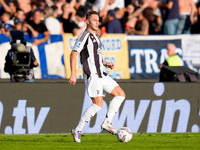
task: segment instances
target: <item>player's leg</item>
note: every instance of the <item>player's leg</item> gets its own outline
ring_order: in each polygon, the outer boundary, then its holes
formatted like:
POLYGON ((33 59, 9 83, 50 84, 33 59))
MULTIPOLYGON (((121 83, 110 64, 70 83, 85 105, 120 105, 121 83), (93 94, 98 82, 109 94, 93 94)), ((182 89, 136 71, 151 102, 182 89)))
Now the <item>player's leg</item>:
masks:
POLYGON ((121 86, 116 86, 110 94, 114 96, 109 105, 108 111, 105 119, 102 125, 100 126, 104 129, 108 131, 113 134, 116 134, 116 131, 112 123, 112 120, 115 114, 118 110, 125 98, 125 94, 123 90, 119 87, 121 86))
POLYGON ((72 134, 75 142, 81 142, 81 132, 86 123, 88 123, 91 119, 102 107, 103 101, 103 97, 94 97, 96 98, 92 98, 93 102, 93 104, 86 109, 84 113, 79 122, 79 123, 75 129, 72 129, 72 134))
POLYGON ((103 97, 94 97, 96 98, 92 98, 93 104, 86 109, 84 113, 79 122, 79 123, 75 129, 72 129, 72 134, 75 142, 81 142, 81 132, 86 123, 88 123, 95 114, 102 108, 103 102, 103 97))
POLYGON ((93 102, 93 104, 86 109, 83 115, 80 120, 78 126, 77 124, 76 130, 81 131, 82 131, 82 130, 86 123, 88 123, 93 116, 102 108, 103 102, 103 98, 102 96, 100 97, 91 98, 93 102))
POLYGON ((84 113, 79 122, 78 126, 76 128, 77 130, 82 131, 82 130, 86 123, 88 123, 93 116, 102 108, 103 102, 103 97, 94 97, 93 99, 92 97, 93 104, 86 109, 84 113))
POLYGON ((95 114, 102 108, 103 102, 103 98, 102 96, 103 92, 103 88, 100 87, 102 86, 97 83, 100 82, 98 79, 94 80, 91 79, 86 82, 86 89, 88 92, 88 94, 91 98, 93 102, 93 104, 86 109, 79 122, 79 123, 76 128, 72 130, 72 134, 75 142, 80 142, 81 134, 81 132, 86 123, 88 123, 95 114), (96 82, 96 84, 93 83, 96 82), (101 96, 98 96, 99 95, 101 96))
POLYGON ((101 107, 103 106, 103 96, 98 96, 100 97, 93 97, 91 98, 93 102, 93 104, 95 104, 101 107))
POLYGON ((115 114, 118 110, 125 98, 125 94, 123 90, 122 90, 120 86, 116 86, 110 94, 114 97, 113 98, 110 103, 109 105, 108 112, 106 117, 106 121, 112 122, 112 120, 115 114))
POLYGON ((106 116, 105 120, 101 126, 104 129, 114 134, 116 134, 116 131, 112 123, 112 120, 115 114, 118 110, 125 98, 125 94, 123 90, 121 88, 112 78, 108 77, 107 76, 106 83, 107 85, 104 86, 104 90, 109 93, 113 96, 114 96, 109 105, 108 111, 106 116))

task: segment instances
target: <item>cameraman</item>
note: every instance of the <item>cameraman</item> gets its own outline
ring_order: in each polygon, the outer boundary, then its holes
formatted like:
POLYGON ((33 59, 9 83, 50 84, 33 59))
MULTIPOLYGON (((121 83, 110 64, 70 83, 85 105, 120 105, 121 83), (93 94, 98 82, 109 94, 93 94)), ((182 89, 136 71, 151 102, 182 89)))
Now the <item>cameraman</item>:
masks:
POLYGON ((38 63, 36 59, 32 49, 30 46, 26 46, 26 41, 25 41, 23 32, 19 31, 10 31, 10 40, 11 48, 8 52, 5 58, 5 62, 4 71, 9 73, 10 75, 10 80, 14 82, 33 82, 34 80, 34 76, 33 67, 37 67, 38 65, 38 63))

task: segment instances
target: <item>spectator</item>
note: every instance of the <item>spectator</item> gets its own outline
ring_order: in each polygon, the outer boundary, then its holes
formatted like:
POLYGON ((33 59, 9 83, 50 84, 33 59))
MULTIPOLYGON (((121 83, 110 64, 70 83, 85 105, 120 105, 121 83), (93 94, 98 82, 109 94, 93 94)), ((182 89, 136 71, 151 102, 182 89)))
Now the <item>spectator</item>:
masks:
POLYGON ((66 2, 66 0, 56 0, 55 3, 56 7, 57 5, 58 11, 58 16, 61 16, 63 14, 62 7, 66 2))
POLYGON ((32 11, 31 2, 32 4, 33 0, 17 0, 19 5, 19 8, 23 10, 25 14, 26 14, 32 11))
POLYGON ((77 11, 75 18, 75 19, 72 23, 72 32, 74 36, 79 36, 80 34, 80 32, 81 34, 86 27, 86 24, 84 20, 85 20, 85 14, 86 14, 83 6, 80 6, 78 10, 77 11))
POLYGON ((14 22, 14 29, 19 31, 23 31, 23 22, 20 20, 16 19, 14 22))
POLYGON ((8 6, 4 0, 0 0, 1 5, 3 6, 4 10, 10 13, 11 15, 12 16, 13 16, 17 9, 17 7, 18 3, 11 0, 9 1, 8 6))
POLYGON ((125 0, 124 3, 125 7, 126 7, 130 4, 134 4, 135 2, 135 0, 125 0))
POLYGON ((147 19, 144 15, 145 9, 144 12, 140 14, 139 15, 137 18, 137 20, 135 26, 127 30, 127 33, 133 35, 148 35, 149 33, 149 23, 147 19))
POLYGON ((5 29, 1 24, 0 27, 0 34, 5 34, 5 29))
POLYGON ((37 9, 39 9, 41 12, 41 20, 44 21, 45 19, 45 8, 49 6, 47 5, 45 0, 39 0, 39 5, 37 9))
POLYGON ((84 1, 87 2, 84 0, 83 1, 82 3, 82 0, 77 0, 74 7, 77 11, 80 6, 85 6, 85 5, 84 1))
POLYGON ((64 33, 72 33, 73 27, 73 19, 75 19, 76 12, 70 4, 71 3, 65 3, 62 7, 63 14, 61 15, 60 20, 63 26, 64 33))
POLYGON ((159 4, 158 0, 143 0, 143 3, 148 3, 150 5, 148 7, 152 8, 154 12, 157 8, 158 10, 158 2, 159 4))
POLYGON ((115 18, 120 19, 122 18, 122 15, 119 8, 117 7, 114 9, 115 13, 115 18))
POLYGON ((54 17, 57 18, 58 18, 58 7, 56 5, 52 5, 51 8, 53 9, 54 13, 54 17))
POLYGON ((54 2, 51 0, 39 0, 39 7, 38 8, 43 12, 45 11, 43 10, 47 7, 50 7, 54 5, 54 2))
POLYGON ((126 33, 128 34, 135 35, 133 34, 140 35, 148 35, 149 33, 149 23, 145 15, 147 14, 143 12, 145 11, 146 13, 146 10, 144 10, 148 7, 148 3, 144 3, 143 5, 132 14, 129 17, 129 19, 127 23, 126 24, 126 33))
POLYGON ((93 5, 93 9, 98 12, 99 12, 99 16, 105 18, 107 14, 108 10, 112 10, 116 8, 116 7, 120 8, 120 12, 124 7, 124 0, 96 0, 93 5))
POLYGON ((179 2, 179 9, 180 17, 178 25, 177 34, 190 34, 191 27, 196 21, 194 20, 195 16, 196 14, 197 16, 197 10, 195 5, 194 0, 178 0, 179 2))
POLYGON ((194 34, 199 34, 200 32, 200 1, 196 4, 197 10, 197 16, 195 16, 197 19, 196 18, 197 22, 196 23, 192 25, 191 29, 191 33, 194 34))
POLYGON ((38 37, 39 33, 43 35, 43 37, 39 39, 35 39, 33 43, 33 45, 38 45, 45 42, 49 39, 50 35, 49 37, 49 32, 46 26, 42 21, 41 23, 41 11, 37 9, 37 10, 34 11, 33 16, 33 20, 28 22, 28 23, 30 26, 27 26, 29 30, 28 31, 29 34, 32 34, 33 37, 38 37), (29 27, 31 26, 31 28, 29 27))
POLYGON ((42 10, 42 13, 47 5, 45 1, 46 0, 39 0, 39 5, 38 10, 39 8, 41 12, 42 10))
POLYGON ((165 21, 164 19, 164 34, 167 35, 175 35, 177 33, 177 29, 179 21, 179 13, 178 0, 167 0, 167 3, 159 3, 159 5, 162 9, 163 8, 167 9, 167 17, 165 21))
POLYGON ((4 27, 5 31, 12 30, 13 28, 14 22, 11 18, 11 13, 5 11, 2 15, 1 18, 3 22, 2 26, 4 27))
POLYGON ((109 33, 122 33, 122 29, 121 24, 119 20, 119 18, 118 20, 115 16, 115 11, 113 10, 109 10, 107 16, 108 22, 107 23, 106 32, 109 33))
MULTIPOLYGON (((77 36, 85 27, 84 16, 85 13, 91 10, 95 10, 99 12, 100 20, 100 27, 106 26, 107 22, 106 20, 108 11, 111 10, 115 10, 115 20, 120 18, 122 33, 147 35, 148 34, 162 34, 172 35, 176 34, 189 33, 192 26, 192 33, 200 33, 199 25, 200 19, 197 20, 197 15, 198 13, 193 0, 125 0, 60 0, 0 0, 0 3, 5 11, 10 13, 12 19, 7 26, 5 24, 3 20, 0 20, 0 24, 2 25, 2 29, 6 29, 6 33, 11 29, 15 28, 19 29, 22 27, 25 33, 28 33, 35 37, 40 33, 34 29, 32 25, 28 25, 26 22, 22 24, 21 20, 24 22, 25 19, 27 23, 33 22, 33 14, 36 9, 43 9, 47 6, 54 9, 54 19, 56 18, 60 21, 61 27, 55 28, 52 31, 49 26, 48 28, 51 32, 51 34, 56 31, 55 29, 61 30, 60 34, 61 33, 72 33, 77 36), (162 12, 166 10, 166 16, 168 17, 162 16, 161 18, 158 6, 159 6, 162 12), (149 20, 145 27, 149 26, 148 33, 144 32, 145 23, 145 19, 149 20), (143 10, 148 7, 151 7, 146 9, 149 13, 144 14, 143 10), (80 9, 84 10, 81 13, 80 9), (180 13, 180 19, 179 19, 179 11, 180 13), (196 24, 192 25, 196 21, 196 24), (148 6, 143 6, 148 4, 148 6), (161 29, 161 25, 163 26, 161 29)), ((41 18, 44 20, 45 17, 42 13, 41 18)), ((53 17, 49 17, 45 20, 49 20, 53 17)), ((114 31, 108 31, 109 26, 105 31, 112 32, 114 31)), ((39 29, 41 34, 43 29, 39 29)), ((43 39, 45 41, 48 35, 43 39)), ((110 19, 109 24, 112 22, 110 19)), ((33 43, 37 45, 37 42, 33 43)), ((99 30, 96 32, 99 33, 99 30)), ((117 32, 121 32, 120 30, 117 32)))
MULTIPOLYGON (((1 3, 0 4, 0 16, 3 14, 4 10, 4 9, 1 3)), ((1 21, 0 20, 0 22, 1 22, 1 21)))
POLYGON ((149 35, 161 34, 160 33, 161 29, 161 25, 162 21, 160 12, 159 12, 157 8, 154 12, 153 8, 149 7, 147 9, 146 7, 145 14, 145 15, 149 22, 149 35))
POLYGON ((27 13, 26 14, 26 21, 34 20, 33 19, 33 14, 36 9, 38 9, 39 6, 39 2, 36 0, 32 0, 31 3, 31 11, 27 13))
POLYGON ((92 7, 95 0, 87 0, 87 2, 86 0, 84 4, 82 1, 82 4, 85 8, 86 13, 87 12, 92 11, 92 7))
POLYGON ((132 4, 128 4, 130 5, 127 5, 125 14, 124 15, 120 20, 121 22, 123 33, 125 33, 125 29, 126 25, 126 23, 128 27, 133 27, 135 24, 136 18, 133 19, 133 15, 135 8, 136 7, 132 4), (127 23, 128 21, 129 23, 128 25, 127 23))
MULTIPOLYGON (((56 0, 55 3, 56 7, 57 5, 58 11, 58 16, 60 17, 63 13, 62 7, 66 2, 66 0, 56 0)), ((76 1, 77 0, 70 0, 72 1, 68 2, 71 6, 73 9, 75 7, 76 1)))
POLYGON ((53 8, 49 7, 46 7, 44 11, 45 13, 45 24, 51 35, 52 34, 60 34, 64 32, 61 30, 61 25, 59 21, 54 17, 54 13, 53 8))
POLYGON ((47 6, 50 7, 54 6, 54 1, 56 0, 45 0, 47 6))
POLYGON ((35 31, 25 20, 22 24, 22 30, 24 34, 25 35, 26 35, 30 34, 30 31, 32 36, 33 35, 35 31))
POLYGON ((163 65, 168 66, 182 66, 184 65, 183 61, 180 57, 180 56, 176 54, 175 50, 176 48, 175 44, 172 43, 168 43, 167 48, 167 53, 169 57, 166 59, 164 63, 159 66, 160 70, 163 66, 163 65))
POLYGON ((25 21, 26 17, 24 11, 21 9, 17 9, 16 13, 14 15, 14 20, 17 20, 22 22, 25 21))

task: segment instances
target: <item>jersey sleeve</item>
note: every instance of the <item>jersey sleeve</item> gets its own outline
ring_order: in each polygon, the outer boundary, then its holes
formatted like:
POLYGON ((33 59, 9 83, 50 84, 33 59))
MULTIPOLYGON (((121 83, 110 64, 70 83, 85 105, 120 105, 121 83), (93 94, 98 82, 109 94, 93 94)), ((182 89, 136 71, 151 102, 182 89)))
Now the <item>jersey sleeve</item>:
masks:
POLYGON ((85 30, 77 39, 74 46, 72 50, 74 50, 78 52, 79 54, 83 49, 89 36, 89 34, 87 33, 85 33, 85 30))

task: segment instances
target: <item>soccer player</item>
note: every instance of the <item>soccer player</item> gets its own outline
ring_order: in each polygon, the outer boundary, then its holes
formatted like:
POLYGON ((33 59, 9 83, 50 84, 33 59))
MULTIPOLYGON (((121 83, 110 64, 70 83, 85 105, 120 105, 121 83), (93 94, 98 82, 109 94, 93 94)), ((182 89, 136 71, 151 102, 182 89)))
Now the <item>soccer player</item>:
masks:
POLYGON ((87 108, 80 120, 76 128, 72 129, 72 134, 75 142, 81 142, 81 132, 85 124, 90 121, 91 118, 102 108, 103 102, 103 97, 106 94, 102 91, 105 91, 113 96, 113 98, 110 103, 106 117, 104 122, 102 123, 101 128, 113 134, 116 134, 116 131, 112 123, 112 119, 118 110, 125 98, 125 93, 117 83, 103 71, 103 66, 113 69, 115 65, 111 62, 105 62, 102 58, 102 52, 100 39, 96 33, 99 25, 99 17, 97 12, 91 11, 86 14, 86 22, 87 26, 86 30, 81 33, 78 38, 71 52, 70 57, 71 75, 69 81, 70 84, 75 85, 76 81, 76 63, 77 55, 80 54, 80 58, 83 69, 83 74, 85 81, 85 87, 89 96, 92 100, 93 104, 87 108))

